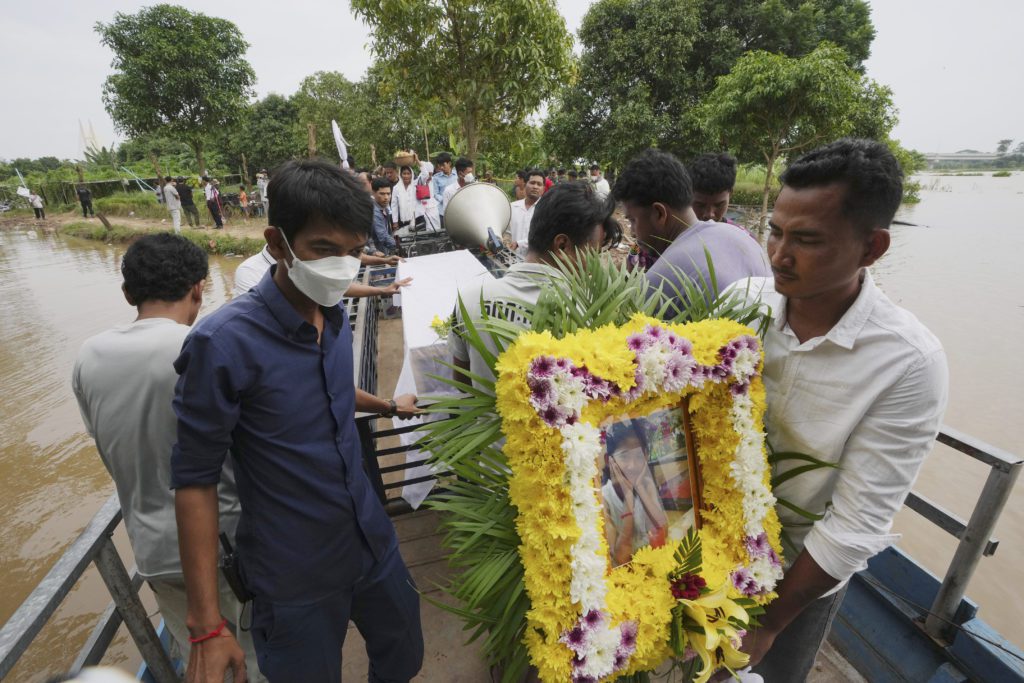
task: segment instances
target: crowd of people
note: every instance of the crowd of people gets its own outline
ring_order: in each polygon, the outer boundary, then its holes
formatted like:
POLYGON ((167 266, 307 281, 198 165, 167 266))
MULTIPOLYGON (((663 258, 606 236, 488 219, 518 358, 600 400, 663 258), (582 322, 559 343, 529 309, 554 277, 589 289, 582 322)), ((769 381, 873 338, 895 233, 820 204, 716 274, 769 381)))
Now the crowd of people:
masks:
MULTIPOLYGON (((403 231, 443 230, 445 207, 458 189, 476 181, 473 162, 445 154, 412 165, 386 164, 380 175, 314 160, 290 161, 264 177, 258 193, 268 212, 265 249, 238 268, 234 299, 197 322, 208 260, 197 246, 175 234, 150 234, 133 243, 122 260, 123 294, 138 318, 86 341, 75 364, 73 385, 86 426, 115 482, 140 573, 151 583, 162 613, 189 662, 190 680, 219 682, 230 668, 236 680, 341 681, 341 645, 351 619, 366 640, 370 681, 410 681, 424 658, 418 595, 399 551, 395 532, 363 469, 354 412, 406 418, 417 414, 416 396, 376 397, 354 388, 350 326, 341 304, 363 262, 395 263, 403 231), (234 589, 218 571, 220 533, 237 547, 239 584, 234 589)), ((524 305, 535 303, 545 285, 560 278, 555 260, 574 260, 621 242, 624 225, 613 215, 620 206, 641 249, 634 263, 655 287, 683 307, 688 283, 714 284, 714 291, 766 304, 764 379, 768 399, 767 438, 777 450, 803 452, 839 466, 791 478, 779 493, 801 508, 825 513, 813 526, 794 527, 786 574, 758 627, 743 640, 752 665, 770 681, 805 679, 854 572, 893 540, 892 523, 938 431, 947 396, 947 369, 940 342, 912 315, 890 301, 875 285, 867 268, 885 253, 902 190, 901 168, 884 144, 844 138, 791 161, 770 221, 767 248, 726 217, 736 168, 728 154, 701 155, 687 167, 670 153, 651 149, 635 157, 609 182, 595 166, 583 181, 571 171, 530 169, 518 174, 506 244, 523 258, 502 277, 461 293, 467 316, 497 316, 525 327, 524 305)), ((461 313, 448 342, 456 369, 484 380, 493 376, 486 360, 459 335, 461 313)), ((634 498, 625 468, 614 481, 623 502, 634 498)), ((182 182, 163 191, 184 206, 182 182)), ((217 186, 206 181, 208 207, 217 186)))

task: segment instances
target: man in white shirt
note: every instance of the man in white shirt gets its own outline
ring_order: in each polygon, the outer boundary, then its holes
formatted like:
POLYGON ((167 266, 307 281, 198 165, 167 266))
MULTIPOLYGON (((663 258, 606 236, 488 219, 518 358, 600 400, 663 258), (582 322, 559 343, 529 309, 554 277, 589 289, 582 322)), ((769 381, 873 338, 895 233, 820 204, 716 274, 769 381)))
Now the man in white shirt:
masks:
MULTIPOLYGON (((197 246, 182 237, 164 232, 140 237, 126 251, 121 265, 124 298, 139 311, 135 321, 95 335, 83 344, 73 369, 72 384, 86 428, 95 441, 101 458, 114 481, 138 570, 152 588, 161 614, 187 662, 189 654, 189 634, 186 624, 186 596, 179 554, 173 492, 170 488, 170 452, 177 438, 177 421, 172 406, 177 375, 172 365, 200 309, 208 265, 207 255, 197 246)), ((241 622, 241 606, 222 577, 220 583, 221 603, 246 652, 251 680, 260 680, 250 635, 234 627, 241 622)), ((240 513, 233 477, 227 469, 218 488, 220 528, 233 538, 240 513)))
MULTIPOLYGON (((455 163, 456 181, 451 183, 445 187, 443 195, 442 207, 447 207, 452 196, 459 190, 466 185, 475 182, 474 167, 472 160, 461 156, 455 163)), ((440 215, 444 215, 443 209, 440 215)))
MULTIPOLYGON (((765 338, 764 378, 768 397, 767 436, 775 451, 805 453, 838 466, 802 473, 777 487, 776 496, 823 517, 809 526, 798 526, 807 521, 779 505, 779 514, 795 547, 786 547, 787 572, 758 627, 743 641, 755 670, 767 680, 803 681, 838 610, 850 576, 868 565, 866 561, 896 540, 890 529, 940 428, 948 391, 948 369, 940 342, 910 313, 894 304, 876 287, 867 269, 890 247, 889 227, 902 198, 902 174, 898 163, 884 144, 868 140, 844 139, 810 152, 793 163, 782 176, 783 188, 774 206, 767 249, 774 278, 753 278, 735 284, 736 291, 759 291, 773 318, 765 338)), ((780 463, 780 473, 804 463, 780 463)))
MULTIPOLYGON (((488 280, 480 286, 459 291, 470 320, 478 322, 484 314, 524 326, 528 323, 523 305, 536 304, 544 286, 560 275, 555 260, 555 253, 562 258, 578 259, 585 248, 598 249, 618 243, 621 238, 619 223, 612 216, 615 204, 607 198, 599 198, 591 185, 580 183, 565 183, 550 189, 537 203, 531 224, 528 240, 530 247, 524 262, 513 265, 502 278, 488 280)), ((449 334, 448 343, 456 367, 483 378, 493 378, 493 373, 479 353, 468 345, 458 331, 464 327, 460 310, 456 306, 454 330, 449 334)), ((486 333, 483 339, 492 352, 497 349, 486 333)), ((462 374, 456 369, 455 378, 462 378, 462 374)))
POLYGON ((511 207, 511 219, 504 235, 511 249, 515 251, 521 258, 525 258, 529 250, 529 231, 534 209, 538 201, 544 193, 545 184, 543 172, 535 168, 527 173, 524 199, 512 202, 511 207))
POLYGON ((163 192, 165 200, 165 205, 171 214, 173 227, 176 234, 180 234, 181 228, 180 216, 181 212, 181 201, 176 186, 175 180, 169 176, 165 176, 164 181, 163 192))
POLYGON ((207 176, 202 176, 202 183, 206 203, 208 210, 215 223, 215 229, 223 229, 223 223, 220 210, 219 197, 219 193, 216 186, 216 181, 212 180, 207 176))
POLYGON ((599 197, 603 198, 608 196, 610 192, 610 187, 608 181, 604 178, 599 165, 595 164, 590 167, 591 176, 591 180, 599 197))

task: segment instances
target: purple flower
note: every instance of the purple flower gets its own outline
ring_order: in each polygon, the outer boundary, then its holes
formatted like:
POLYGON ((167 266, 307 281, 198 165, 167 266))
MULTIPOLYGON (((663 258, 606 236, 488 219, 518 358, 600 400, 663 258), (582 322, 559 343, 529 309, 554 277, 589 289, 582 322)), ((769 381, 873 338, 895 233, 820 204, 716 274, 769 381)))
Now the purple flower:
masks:
POLYGON ((586 656, 575 653, 573 657, 572 664, 574 668, 581 668, 586 665, 587 658, 586 656))
POLYGON ((603 624, 605 618, 603 613, 598 610, 589 610, 586 614, 581 617, 581 621, 584 627, 591 630, 603 624))
POLYGON ((635 650, 638 630, 638 624, 634 621, 627 621, 620 624, 621 647, 631 653, 635 650))
POLYGON ((570 365, 568 360, 564 358, 558 358, 555 362, 555 367, 562 369, 567 369, 570 365))
POLYGON ((762 532, 756 537, 748 536, 745 540, 745 545, 749 556, 752 558, 769 557, 769 553, 774 553, 769 542, 766 532, 762 532))
POLYGON ((651 325, 648 325, 644 331, 652 340, 656 340, 661 339, 664 333, 663 329, 659 327, 651 325))
POLYGON ((541 377, 529 376, 527 379, 527 384, 531 391, 531 401, 535 407, 542 409, 551 404, 555 398, 554 389, 550 380, 541 377))
POLYGON ((620 649, 615 652, 613 663, 613 672, 624 668, 628 662, 629 658, 629 654, 620 649))
MULTIPOLYGON (((587 633, 578 622, 577 625, 563 633, 559 639, 559 641, 568 646, 579 658, 579 653, 583 651, 586 647, 587 633)), ((581 664, 584 657, 580 659, 581 664)))
POLYGON ((649 343, 647 339, 642 334, 632 334, 627 337, 627 345, 629 349, 635 352, 641 351, 647 347, 649 343))
POLYGON ((541 412, 541 418, 550 426, 560 426, 564 422, 564 418, 560 410, 554 406, 549 406, 541 412))
POLYGON ((757 583, 754 579, 750 570, 745 567, 740 567, 732 573, 731 578, 734 587, 745 595, 749 597, 759 594, 761 590, 757 583))
POLYGON ((597 679, 592 676, 574 673, 572 679, 572 683, 597 683, 597 679))
POLYGON ((693 346, 691 342, 687 339, 683 338, 679 338, 677 342, 674 344, 674 348, 680 353, 686 355, 692 355, 693 346))
POLYGON ((534 359, 530 372, 533 375, 537 377, 551 377, 554 370, 554 359, 549 356, 541 356, 534 359))
POLYGON ((746 394, 750 386, 749 382, 744 382, 742 383, 737 383, 730 386, 730 392, 735 396, 741 396, 746 394))

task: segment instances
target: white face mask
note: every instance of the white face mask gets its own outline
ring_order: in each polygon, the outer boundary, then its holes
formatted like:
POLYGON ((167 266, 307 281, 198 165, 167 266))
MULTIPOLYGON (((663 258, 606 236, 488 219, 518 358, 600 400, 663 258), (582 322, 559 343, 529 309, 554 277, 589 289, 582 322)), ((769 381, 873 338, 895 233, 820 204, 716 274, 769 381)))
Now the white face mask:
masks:
POLYGON ((465 184, 469 184, 475 182, 475 176, 471 173, 466 173, 463 179, 465 184))
POLYGON ((292 264, 287 267, 289 277, 299 291, 320 305, 326 307, 333 307, 339 304, 350 285, 357 275, 361 264, 358 258, 351 256, 332 256, 309 261, 302 261, 296 256, 282 230, 281 233, 286 245, 293 258, 292 264))

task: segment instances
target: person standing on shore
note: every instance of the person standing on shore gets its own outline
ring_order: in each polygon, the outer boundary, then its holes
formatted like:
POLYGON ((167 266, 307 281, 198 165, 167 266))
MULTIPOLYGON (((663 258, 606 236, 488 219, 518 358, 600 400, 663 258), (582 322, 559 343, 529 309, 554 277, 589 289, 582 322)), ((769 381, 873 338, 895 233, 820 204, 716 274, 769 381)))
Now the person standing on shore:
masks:
POLYGON ((92 198, 91 191, 83 184, 79 184, 76 189, 76 192, 82 208, 83 218, 86 218, 90 216, 95 216, 92 205, 92 198))
POLYGON ((176 190, 178 191, 181 208, 185 213, 189 227, 200 227, 199 215, 193 199, 193 191, 186 181, 185 177, 179 176, 176 179, 176 190))
POLYGON ((219 205, 218 193, 214 184, 208 176, 203 176, 202 181, 206 203, 209 212, 215 223, 215 229, 223 229, 223 225, 219 205))
MULTIPOLYGON (((72 374, 72 385, 86 429, 95 441, 101 459, 114 482, 138 570, 153 591, 160 613, 184 659, 190 655, 189 631, 186 625, 187 602, 178 544, 173 492, 170 488, 170 464, 177 424, 172 404, 177 376, 172 365, 202 305, 204 284, 208 273, 208 257, 201 248, 182 237, 165 233, 144 235, 130 245, 121 262, 122 291, 128 304, 137 308, 138 318, 89 338, 80 349, 72 374)), ((242 607, 223 578, 215 585, 223 610, 253 669, 249 681, 263 680, 258 676, 251 634, 240 630, 242 607)), ((240 512, 233 474, 227 467, 215 486, 219 527, 233 540, 240 512)))
POLYGON ((267 186, 269 182, 269 176, 267 169, 263 168, 257 175, 257 186, 260 199, 263 206, 264 215, 269 216, 269 200, 267 192, 267 186))
POLYGON ((30 205, 33 209, 36 221, 45 219, 45 214, 44 205, 42 197, 33 191, 30 194, 28 198, 30 205))
POLYGON ((363 468, 355 410, 405 418, 418 414, 412 394, 385 400, 354 388, 352 334, 341 298, 359 269, 359 258, 372 226, 374 202, 352 174, 324 161, 304 160, 284 163, 269 185, 272 211, 265 235, 274 264, 255 288, 204 318, 189 335, 174 366, 179 375, 174 402, 179 427, 171 461, 171 485, 174 489, 183 566, 188 593, 188 625, 194 639, 203 641, 192 649, 187 679, 199 683, 220 683, 229 668, 240 681, 246 676, 243 652, 225 625, 216 587, 217 540, 216 485, 228 453, 235 467, 241 504, 237 552, 246 590, 253 595, 252 632, 260 669, 272 682, 341 683, 342 647, 352 620, 366 642, 370 682, 407 683, 418 673, 424 656, 418 593, 400 554, 394 529, 363 468))
POLYGON ((164 178, 163 192, 165 200, 165 204, 171 215, 173 227, 176 234, 180 234, 181 230, 181 222, 180 218, 181 210, 181 204, 179 194, 176 188, 176 182, 172 177, 168 176, 164 178))

